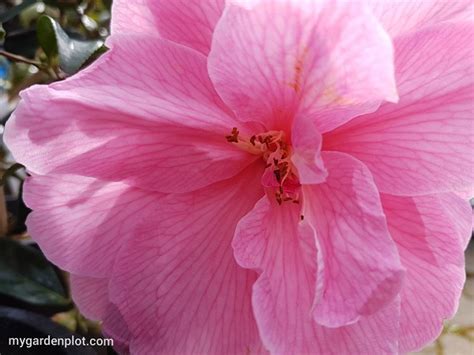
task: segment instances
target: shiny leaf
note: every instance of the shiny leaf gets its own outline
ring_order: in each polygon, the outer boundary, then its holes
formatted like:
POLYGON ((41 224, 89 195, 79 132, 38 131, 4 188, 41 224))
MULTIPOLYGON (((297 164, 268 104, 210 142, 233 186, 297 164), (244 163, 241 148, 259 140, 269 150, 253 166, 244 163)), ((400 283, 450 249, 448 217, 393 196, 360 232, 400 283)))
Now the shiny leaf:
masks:
POLYGON ((61 283, 51 264, 45 259, 41 253, 32 247, 21 245, 20 243, 4 238, 0 239, 0 294, 15 298, 30 304, 42 306, 63 306, 69 304, 70 300, 68 299, 61 283))
POLYGON ((66 74, 72 74, 78 71, 91 56, 102 47, 104 41, 98 40, 81 40, 70 38, 66 32, 60 27, 58 23, 48 16, 42 16, 38 21, 37 29, 39 42, 41 46, 53 65, 59 60, 59 66, 66 74))

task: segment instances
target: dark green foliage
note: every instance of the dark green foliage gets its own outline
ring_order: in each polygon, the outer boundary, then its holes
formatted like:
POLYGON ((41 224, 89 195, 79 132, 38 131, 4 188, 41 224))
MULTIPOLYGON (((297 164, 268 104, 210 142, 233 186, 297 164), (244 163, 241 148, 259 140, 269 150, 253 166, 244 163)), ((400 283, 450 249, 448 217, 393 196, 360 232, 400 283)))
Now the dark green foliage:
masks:
POLYGON ((68 74, 72 74, 78 71, 89 58, 92 55, 101 48, 103 44, 103 40, 79 40, 71 38, 68 35, 59 25, 55 20, 47 16, 41 16, 38 21, 37 26, 37 30, 38 40, 40 45, 47 56, 51 65, 58 64, 61 70, 68 74))
POLYGON ((62 285, 53 267, 38 250, 30 246, 25 246, 15 241, 4 238, 0 238, 0 294, 8 296, 36 306, 63 306, 71 304, 62 285))

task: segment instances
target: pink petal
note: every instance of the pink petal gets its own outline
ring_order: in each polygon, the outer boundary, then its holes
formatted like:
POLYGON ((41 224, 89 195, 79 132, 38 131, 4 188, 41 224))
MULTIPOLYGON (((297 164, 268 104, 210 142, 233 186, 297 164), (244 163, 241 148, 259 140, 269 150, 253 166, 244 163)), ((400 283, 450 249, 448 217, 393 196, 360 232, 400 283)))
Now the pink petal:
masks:
POLYGON ((253 165, 234 178, 188 194, 173 194, 160 201, 137 230, 134 239, 124 243, 115 268, 110 290, 113 302, 117 304, 130 328, 133 338, 130 348, 132 353, 143 354, 218 354, 257 353, 262 350, 251 308, 250 292, 256 275, 239 267, 234 260, 230 244, 237 222, 263 194, 259 180, 263 170, 253 165))
POLYGON ((119 34, 128 35, 139 34, 154 35, 158 36, 157 26, 155 23, 155 19, 148 4, 148 0, 113 0, 111 11, 111 35, 121 35, 119 34))
POLYGON ((470 188, 467 188, 459 190, 451 191, 454 193, 458 196, 465 200, 469 200, 473 198, 474 198, 474 184, 472 184, 470 188))
POLYGON ((391 36, 395 37, 402 34, 419 30, 425 27, 443 22, 457 20, 465 18, 473 13, 472 0, 453 0, 449 1, 443 0, 412 0, 408 1, 400 0, 369 0, 369 4, 377 17, 391 36))
POLYGON ((304 117, 296 117, 293 123, 291 140, 292 144, 292 155, 291 160, 297 169, 300 183, 303 184, 317 184, 325 181, 327 174, 321 156, 322 136, 316 129, 312 121, 304 117))
POLYGON ((323 149, 344 151, 363 161, 370 169, 380 190, 384 192, 400 195, 414 195, 443 191, 473 191, 474 169, 473 117, 474 113, 474 53, 472 49, 472 40, 474 33, 472 25, 445 25, 424 30, 412 35, 402 37, 395 41, 396 57, 397 79, 401 100, 399 104, 385 104, 375 113, 359 117, 324 137, 323 149))
POLYGON ((460 238, 463 251, 467 248, 471 238, 471 233, 473 229, 473 219, 466 216, 471 216, 472 218, 473 210, 471 204, 465 197, 461 197, 456 193, 448 193, 446 194, 441 194, 437 195, 444 208, 444 212, 449 218, 451 224, 455 231, 456 236, 460 238))
POLYGON ((53 172, 91 176, 110 181, 123 181, 141 188, 168 192, 192 190, 235 175, 255 158, 231 146, 224 138, 235 124, 215 92, 207 74, 205 57, 191 50, 159 39, 151 40, 147 38, 133 39, 115 37, 114 46, 97 64, 74 77, 48 86, 36 86, 22 93, 23 99, 7 126, 5 139, 16 160, 26 165, 30 171, 43 175, 53 172))
POLYGON ((69 279, 73 301, 75 305, 79 307, 82 315, 91 320, 99 320, 106 316, 105 315, 109 304, 108 295, 108 279, 99 278, 85 277, 73 274, 70 274, 69 279))
POLYGON ((159 32, 163 37, 195 49, 206 55, 209 53, 214 28, 224 9, 225 0, 148 0, 149 7, 156 21, 159 32))
POLYGON ((329 174, 325 184, 303 186, 304 206, 303 212, 304 216, 315 230, 321 261, 318 271, 317 290, 313 315, 317 322, 328 327, 335 327, 356 322, 361 316, 372 314, 391 302, 400 290, 404 273, 394 244, 388 231, 378 192, 369 171, 363 164, 347 155, 334 152, 323 152, 322 158, 329 174))
POLYGON ((399 197, 388 195, 383 195, 382 200, 390 231, 398 247, 402 263, 407 270, 405 282, 401 292, 400 349, 402 353, 420 350, 423 346, 432 341, 440 334, 444 320, 450 318, 455 314, 465 279, 464 260, 464 255, 463 251, 466 245, 466 240, 471 234, 472 213, 469 203, 460 199, 453 194, 414 197, 399 197))
POLYGON ((393 353, 397 348, 399 303, 395 302, 371 316, 363 317, 355 324, 333 329, 318 325, 311 315, 315 292, 317 259, 313 229, 305 222, 300 222, 300 207, 293 204, 271 205, 267 198, 262 198, 250 213, 239 222, 233 242, 235 257, 241 266, 258 271, 260 275, 253 288, 252 304, 263 343, 271 353, 280 354, 380 354, 393 353))
POLYGON ((26 203, 34 211, 28 216, 27 225, 30 233, 48 258, 61 268, 67 271, 85 276, 104 277, 109 274, 115 261, 116 256, 123 243, 132 236, 135 225, 140 222, 140 217, 144 211, 154 205, 161 195, 132 188, 125 184, 118 182, 110 183, 91 178, 71 175, 49 176, 41 176, 33 175, 27 179, 24 189, 24 196, 26 203))
POLYGON ((131 335, 125 322, 122 316, 115 305, 109 302, 108 297, 108 280, 80 276, 71 274, 70 279, 71 292, 75 304, 79 309, 82 315, 86 316, 89 320, 101 320, 101 332, 107 337, 112 337, 114 340, 114 348, 121 353, 126 353, 131 335))
POLYGON ((246 1, 233 1, 226 10, 215 29, 211 53, 209 55, 209 73, 220 95, 243 121, 253 120, 261 122, 269 129, 279 129, 290 130, 292 118, 297 110, 313 118, 320 132, 324 132, 343 123, 357 114, 370 112, 376 109, 382 99, 396 100, 397 96, 395 87, 392 48, 389 38, 368 9, 355 2, 325 0, 316 2, 301 2, 293 0, 255 1, 245 7, 241 3, 246 1), (338 114, 330 114, 334 110, 338 114))
POLYGON ((271 207, 266 197, 258 202, 254 209, 239 222, 233 242, 234 253, 238 263, 243 267, 258 270, 262 273, 254 286, 252 301, 262 340, 266 347, 271 353, 288 354, 312 353, 318 348, 316 326, 310 315, 312 298, 314 294, 316 259, 314 247, 314 237, 310 228, 305 228, 300 231, 298 227, 299 219, 299 206, 286 204, 282 206, 271 207))

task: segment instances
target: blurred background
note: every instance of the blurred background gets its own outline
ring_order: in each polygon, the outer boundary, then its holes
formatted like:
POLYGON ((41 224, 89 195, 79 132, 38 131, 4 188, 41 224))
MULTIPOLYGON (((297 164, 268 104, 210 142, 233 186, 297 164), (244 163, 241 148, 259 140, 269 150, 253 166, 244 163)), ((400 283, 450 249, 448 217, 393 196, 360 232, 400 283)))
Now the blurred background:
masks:
MULTIPOLYGON (((0 147, 0 172, 2 187, 0 191, 0 354, 115 354, 111 347, 86 348, 38 347, 27 349, 8 346, 8 337, 68 337, 73 335, 97 338, 101 336, 99 323, 85 319, 71 301, 68 284, 68 275, 48 262, 26 231, 25 220, 29 212, 22 199, 22 184, 26 174, 23 166, 16 164, 5 147, 2 140, 0 147)), ((0 0, 0 134, 3 133, 4 125, 17 104, 19 91, 35 84, 45 84, 62 79, 73 74, 89 64, 104 52, 103 40, 108 36, 111 0, 50 0, 46 1, 26 0, 0 0)))
MULTIPOLYGON (((111 347, 81 348, 42 347, 26 349, 8 347, 7 337, 64 337, 73 335, 100 338, 100 324, 84 318, 71 301, 68 284, 68 275, 47 261, 29 236, 24 222, 29 212, 22 199, 22 184, 26 175, 24 167, 14 161, 1 140, 0 140, 0 173, 2 187, 0 191, 0 354, 115 354, 111 347)), ((17 104, 19 91, 35 84, 44 84, 64 79, 91 63, 107 50, 103 43, 109 32, 111 0, 0 0, 0 138, 3 132, 4 125, 17 104)), ((423 350, 420 354, 474 355, 474 245, 467 249, 467 280, 458 313, 454 319, 446 322, 443 332, 437 341, 423 350)))

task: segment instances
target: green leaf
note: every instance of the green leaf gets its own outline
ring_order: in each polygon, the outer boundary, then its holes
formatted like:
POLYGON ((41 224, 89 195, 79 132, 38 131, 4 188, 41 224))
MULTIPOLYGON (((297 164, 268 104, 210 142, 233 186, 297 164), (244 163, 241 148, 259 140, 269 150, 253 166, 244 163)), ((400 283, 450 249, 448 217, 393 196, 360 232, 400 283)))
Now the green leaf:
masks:
POLYGON ((104 41, 98 40, 81 40, 70 38, 64 30, 59 25, 55 20, 47 16, 41 16, 38 22, 37 27, 38 39, 40 44, 53 66, 59 59, 59 66, 66 74, 72 74, 78 71, 94 53, 102 47, 104 41))
POLYGON ((104 45, 100 46, 95 52, 91 54, 87 60, 85 61, 81 67, 81 69, 86 67, 92 63, 96 60, 103 54, 109 50, 109 48, 104 45))
POLYGON ((56 31, 59 26, 54 20, 47 16, 41 16, 37 22, 37 37, 40 45, 43 50, 49 59, 55 58, 58 54, 58 43, 56 35, 56 31))
POLYGON ((31 247, 25 246, 19 243, 5 238, 0 238, 0 293, 15 298, 33 305, 42 306, 64 306, 70 304, 70 300, 67 297, 59 279, 52 266, 43 256, 39 251, 31 247))
POLYGON ((16 16, 28 7, 37 2, 37 0, 24 0, 23 2, 18 5, 13 7, 7 11, 1 14, 0 15, 0 22, 4 23, 10 20, 16 16))

